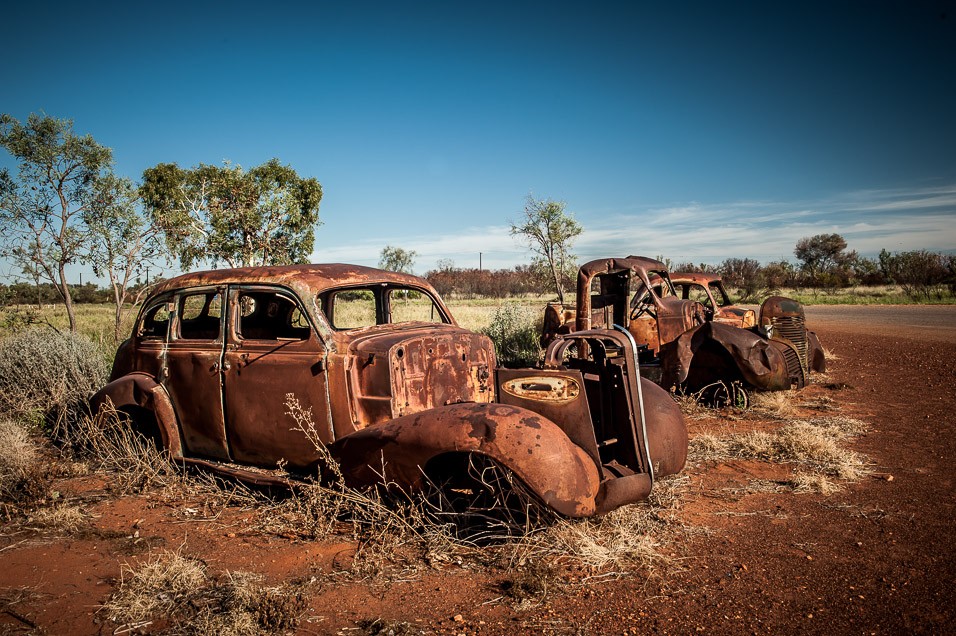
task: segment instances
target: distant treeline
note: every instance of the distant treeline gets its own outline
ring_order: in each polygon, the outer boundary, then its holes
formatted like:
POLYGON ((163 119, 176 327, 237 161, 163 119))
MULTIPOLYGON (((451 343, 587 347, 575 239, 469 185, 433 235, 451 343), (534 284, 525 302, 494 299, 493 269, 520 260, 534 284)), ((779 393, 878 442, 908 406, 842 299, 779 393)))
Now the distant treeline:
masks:
MULTIPOLYGON (((899 285, 905 294, 914 300, 940 298, 947 293, 956 294, 956 256, 922 250, 902 252, 892 254, 884 250, 877 259, 869 259, 852 253, 815 267, 778 260, 764 265, 753 259, 729 258, 718 264, 681 262, 676 264, 665 258, 661 259, 671 272, 714 272, 721 275, 726 285, 737 289, 742 300, 755 300, 763 294, 780 289, 836 289, 858 286, 899 285)), ((429 271, 424 276, 442 296, 462 298, 504 298, 551 292, 550 272, 526 264, 504 269, 460 268, 447 264, 441 268, 429 271)), ((0 285, 0 304, 8 306, 45 305, 60 302, 60 297, 52 284, 19 283, 0 285)), ((108 288, 87 283, 70 287, 76 303, 113 303, 112 293, 108 288)), ((567 272, 565 283, 570 290, 574 288, 574 272, 567 272)))

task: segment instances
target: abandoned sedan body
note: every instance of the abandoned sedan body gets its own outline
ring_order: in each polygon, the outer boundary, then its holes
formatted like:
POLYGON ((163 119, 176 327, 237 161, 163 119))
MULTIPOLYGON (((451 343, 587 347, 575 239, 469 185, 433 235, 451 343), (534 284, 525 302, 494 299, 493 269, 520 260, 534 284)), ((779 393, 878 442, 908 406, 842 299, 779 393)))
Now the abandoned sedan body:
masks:
POLYGON ((563 351, 570 342, 588 341, 592 356, 569 361, 552 354, 545 369, 496 370, 494 348, 488 337, 460 328, 433 288, 419 277, 352 265, 330 264, 214 270, 183 275, 160 284, 144 304, 131 336, 118 350, 110 383, 91 399, 94 409, 108 401, 177 459, 253 480, 266 479, 253 466, 316 474, 326 447, 350 486, 394 484, 406 492, 462 479, 476 456, 509 470, 538 500, 564 516, 581 517, 599 514, 648 496, 655 476, 679 472, 686 458, 687 436, 681 414, 664 391, 640 379, 634 349, 623 334, 598 329, 557 339, 550 352, 563 351), (314 444, 289 413, 288 395, 312 416, 314 444), (605 349, 631 352, 622 358, 605 355, 605 349))
POLYGON ((716 312, 690 297, 687 285, 678 293, 663 263, 653 259, 632 256, 621 259, 598 259, 580 267, 577 284, 577 302, 574 308, 552 304, 547 308, 542 342, 573 329, 566 319, 573 309, 575 331, 617 325, 631 333, 638 344, 644 346, 641 352, 642 372, 666 388, 680 387, 693 393, 716 384, 733 385, 764 390, 781 390, 805 384, 811 370, 820 371, 825 369, 822 351, 814 334, 806 330, 802 306, 794 300, 774 296, 763 303, 754 327, 745 329, 726 320, 714 320, 716 312))

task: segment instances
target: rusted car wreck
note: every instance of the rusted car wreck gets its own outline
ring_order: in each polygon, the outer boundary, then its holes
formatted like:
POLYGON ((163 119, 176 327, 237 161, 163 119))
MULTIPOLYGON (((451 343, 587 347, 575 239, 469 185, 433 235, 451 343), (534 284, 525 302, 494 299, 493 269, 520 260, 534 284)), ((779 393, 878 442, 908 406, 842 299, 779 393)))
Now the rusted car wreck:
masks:
POLYGON ((647 497, 657 476, 677 473, 685 463, 688 436, 681 414, 667 392, 640 377, 636 349, 629 334, 593 326, 554 338, 542 369, 498 369, 491 339, 460 327, 433 287, 419 277, 352 265, 332 264, 214 270, 183 275, 160 284, 141 308, 132 336, 119 347, 110 382, 91 399, 95 408, 109 401, 176 459, 255 480, 261 475, 249 467, 282 467, 306 475, 320 471, 322 455, 285 412, 287 393, 310 411, 318 437, 338 463, 347 485, 361 487, 390 483, 410 493, 430 483, 451 483, 459 493, 475 458, 507 469, 545 507, 569 517, 593 516, 647 497), (569 347, 590 352, 585 356, 567 356, 569 347))
POLYGON ((738 394, 746 399, 746 389, 779 390, 805 386, 811 371, 825 371, 823 352, 815 335, 806 329, 804 311, 798 302, 778 296, 768 298, 760 307, 759 314, 752 318, 753 311, 739 308, 725 314, 711 295, 709 307, 691 297, 691 284, 711 282, 710 277, 683 277, 679 293, 664 264, 654 259, 632 256, 619 259, 611 258, 592 261, 580 267, 577 283, 577 303, 573 306, 550 303, 546 310, 542 343, 547 343, 564 333, 617 326, 631 334, 640 347, 641 372, 665 388, 699 392, 712 387, 737 387, 745 390, 738 394))

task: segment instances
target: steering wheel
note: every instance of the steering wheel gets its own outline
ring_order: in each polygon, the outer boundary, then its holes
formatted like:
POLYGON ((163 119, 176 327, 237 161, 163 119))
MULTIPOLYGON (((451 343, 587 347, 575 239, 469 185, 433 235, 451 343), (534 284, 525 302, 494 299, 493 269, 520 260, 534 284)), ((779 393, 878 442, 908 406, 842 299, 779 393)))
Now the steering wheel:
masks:
POLYGON ((632 307, 630 315, 630 319, 633 320, 638 318, 645 313, 656 319, 656 315, 654 311, 654 306, 652 302, 649 302, 649 297, 645 295, 642 299, 635 301, 632 307))

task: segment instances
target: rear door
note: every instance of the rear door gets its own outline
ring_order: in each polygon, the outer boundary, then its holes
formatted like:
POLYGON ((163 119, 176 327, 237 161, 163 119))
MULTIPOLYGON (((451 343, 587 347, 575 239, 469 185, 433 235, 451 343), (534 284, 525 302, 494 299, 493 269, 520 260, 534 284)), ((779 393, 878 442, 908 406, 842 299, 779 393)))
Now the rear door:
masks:
POLYGON ((332 440, 326 373, 326 348, 308 319, 300 301, 293 293, 282 288, 262 285, 231 287, 229 295, 229 327, 228 344, 224 356, 225 379, 224 396, 230 450, 235 461, 261 465, 276 465, 280 460, 295 468, 307 467, 317 459, 316 442, 328 445, 332 440), (300 407, 298 420, 290 411, 290 400, 300 407))

